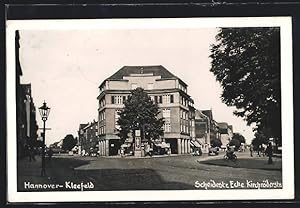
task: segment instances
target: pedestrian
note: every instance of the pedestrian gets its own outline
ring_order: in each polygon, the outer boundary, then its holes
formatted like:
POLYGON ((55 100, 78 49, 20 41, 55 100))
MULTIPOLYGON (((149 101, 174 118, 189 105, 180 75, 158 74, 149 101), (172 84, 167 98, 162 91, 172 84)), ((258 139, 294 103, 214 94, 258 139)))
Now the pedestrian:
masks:
POLYGON ((250 156, 253 157, 253 144, 251 144, 250 147, 250 156))
POLYGON ((51 147, 50 147, 47 153, 48 155, 49 160, 50 162, 53 154, 53 151, 51 147))
POLYGON ((29 159, 30 163, 32 160, 35 161, 35 156, 34 149, 32 147, 28 146, 29 159))
POLYGON ((121 157, 124 157, 124 153, 125 151, 123 146, 122 146, 120 151, 121 155, 121 157))
POLYGON ((273 164, 272 158, 273 150, 271 142, 270 142, 267 147, 266 150, 266 152, 268 156, 268 164, 273 164))
POLYGON ((257 154, 260 158, 260 155, 261 145, 259 145, 257 149, 257 154))

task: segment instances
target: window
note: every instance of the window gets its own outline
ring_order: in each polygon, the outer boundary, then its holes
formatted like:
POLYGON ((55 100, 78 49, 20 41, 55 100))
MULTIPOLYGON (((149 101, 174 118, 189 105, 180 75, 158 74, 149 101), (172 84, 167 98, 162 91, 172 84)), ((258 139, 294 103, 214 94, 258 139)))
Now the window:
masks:
POLYGON ((111 104, 114 104, 115 102, 115 96, 111 96, 111 104))
POLYGON ((115 103, 119 104, 123 104, 123 97, 121 96, 117 96, 117 102, 115 103))
POLYGON ((123 96, 122 104, 123 102, 123 105, 126 100, 126 96, 123 96))
POLYGON ((159 103, 162 103, 162 96, 159 96, 159 103))
POLYGON ((170 109, 163 109, 163 117, 165 118, 169 118, 170 116, 170 109))
POLYGON ((170 113, 170 109, 163 109, 163 117, 165 122, 163 128, 165 132, 171 132, 171 124, 170 113))
POLYGON ((123 104, 123 97, 126 97, 124 96, 111 96, 111 103, 114 104, 123 104))
POLYGON ((174 95, 172 95, 166 94, 168 95, 163 95, 162 100, 163 98, 162 103, 174 103, 174 95))
POLYGON ((115 127, 116 129, 120 129, 120 126, 118 124, 118 120, 120 116, 119 113, 122 111, 120 110, 115 110, 115 127))
POLYGON ((155 103, 158 103, 158 96, 154 96, 155 103))
POLYGON ((133 90, 137 88, 137 84, 136 83, 132 83, 131 86, 132 91, 133 90))
POLYGON ((105 111, 101 111, 99 114, 99 120, 101 121, 105 120, 105 111))
POLYGON ((170 95, 163 95, 163 103, 170 103, 170 95))
POLYGON ((165 123, 164 126, 164 131, 167 132, 171 132, 171 124, 169 123, 165 123))
POLYGON ((148 90, 152 90, 153 88, 153 83, 148 83, 147 88, 148 90))

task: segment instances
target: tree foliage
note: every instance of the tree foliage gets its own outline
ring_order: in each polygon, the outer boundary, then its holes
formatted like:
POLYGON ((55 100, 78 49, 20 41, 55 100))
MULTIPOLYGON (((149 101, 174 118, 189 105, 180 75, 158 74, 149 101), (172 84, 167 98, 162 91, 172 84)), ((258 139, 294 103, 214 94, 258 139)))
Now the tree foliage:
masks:
POLYGON ((281 113, 280 108, 281 104, 280 83, 280 33, 279 28, 221 28, 216 37, 216 43, 211 46, 211 50, 212 66, 210 70, 215 76, 217 81, 219 81, 223 89, 221 97, 222 101, 229 106, 235 106, 237 109, 234 114, 245 119, 248 125, 253 123, 256 124, 255 130, 262 132, 269 137, 281 137, 281 113))
POLYGON ((240 140, 239 140, 235 138, 234 138, 230 140, 229 145, 231 146, 235 146, 235 148, 233 149, 238 150, 241 145, 241 144, 240 140))
POLYGON ((124 103, 125 107, 123 109, 119 114, 119 118, 117 122, 120 127, 118 130, 118 135, 121 139, 121 143, 123 143, 129 135, 131 133, 134 139, 134 133, 137 129, 141 130, 142 137, 145 136, 145 139, 149 141, 152 139, 156 139, 163 135, 163 130, 162 125, 163 127, 164 122, 163 118, 158 118, 159 113, 159 109, 156 103, 154 103, 145 91, 141 88, 137 88, 131 91, 131 95, 129 95, 127 100, 124 103))
POLYGON ((222 143, 220 139, 214 138, 216 139, 212 139, 211 142, 211 146, 214 147, 221 147, 222 145, 222 143))
POLYGON ((76 144, 77 142, 75 138, 74 138, 72 134, 68 134, 68 136, 67 134, 63 140, 62 149, 70 151, 76 144))
POLYGON ((232 139, 236 139, 237 140, 241 143, 245 143, 246 141, 244 137, 244 136, 239 133, 234 133, 232 139))
POLYGON ((245 143, 246 142, 244 136, 242 136, 242 135, 238 133, 234 133, 232 138, 229 143, 230 146, 235 146, 235 150, 238 150, 240 148, 241 144, 241 143, 245 143))
POLYGON ((261 145, 264 144, 268 144, 269 142, 269 138, 266 137, 263 133, 257 132, 255 133, 255 137, 252 141, 252 146, 253 144, 255 150, 256 149, 261 145))

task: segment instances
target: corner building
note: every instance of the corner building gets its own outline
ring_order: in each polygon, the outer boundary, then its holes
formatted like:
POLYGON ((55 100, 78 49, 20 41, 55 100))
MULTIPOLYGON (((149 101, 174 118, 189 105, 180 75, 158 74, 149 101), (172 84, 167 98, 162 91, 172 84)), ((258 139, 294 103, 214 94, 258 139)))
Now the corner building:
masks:
POLYGON ((191 152, 191 141, 195 136, 195 110, 193 101, 187 92, 187 84, 160 65, 157 66, 125 66, 101 83, 99 87, 99 96, 97 97, 99 105, 98 112, 98 122, 99 148, 101 155, 117 155, 120 148, 119 139, 117 132, 118 127, 117 123, 118 117, 118 113, 124 106, 123 102, 127 99, 131 91, 138 87, 142 88, 146 91, 153 101, 157 103, 160 110, 159 117, 163 117, 165 121, 164 127, 164 133, 162 140, 170 144, 172 154, 186 154, 191 152))

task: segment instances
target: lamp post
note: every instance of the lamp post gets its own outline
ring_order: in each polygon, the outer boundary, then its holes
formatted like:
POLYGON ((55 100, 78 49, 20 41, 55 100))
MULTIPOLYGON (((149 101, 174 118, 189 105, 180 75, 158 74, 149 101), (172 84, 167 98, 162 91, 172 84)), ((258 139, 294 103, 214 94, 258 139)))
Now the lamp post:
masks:
POLYGON ((42 165, 41 176, 45 176, 46 175, 45 164, 45 133, 46 129, 45 125, 50 112, 50 108, 47 106, 45 101, 44 100, 43 106, 39 107, 39 111, 42 118, 43 124, 43 138, 42 155, 42 165))

